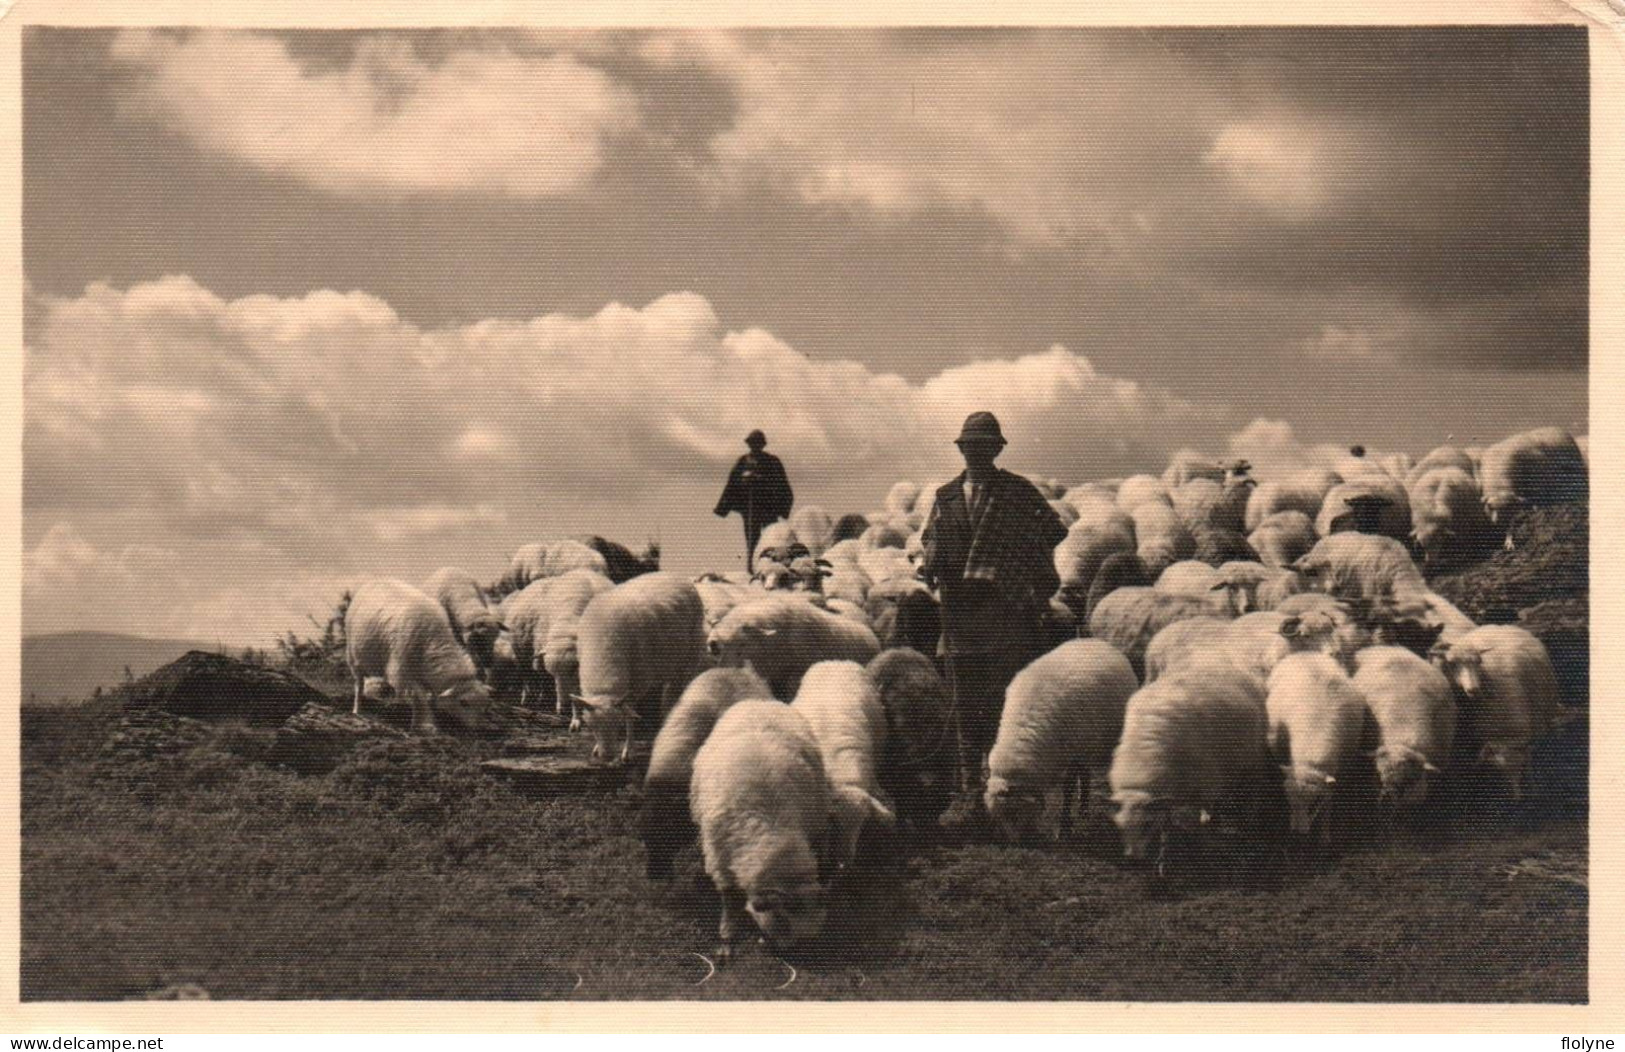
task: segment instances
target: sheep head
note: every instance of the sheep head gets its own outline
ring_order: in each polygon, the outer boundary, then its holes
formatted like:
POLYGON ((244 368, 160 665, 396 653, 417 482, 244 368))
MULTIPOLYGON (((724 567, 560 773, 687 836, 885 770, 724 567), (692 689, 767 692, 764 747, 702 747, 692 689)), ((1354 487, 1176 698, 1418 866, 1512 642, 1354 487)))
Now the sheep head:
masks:
POLYGON ((1044 796, 1040 791, 1027 787, 1012 786, 1005 778, 990 775, 984 794, 984 805, 990 818, 1005 841, 1014 845, 1037 830, 1045 808, 1044 796))
POLYGON ((1380 784, 1379 804, 1386 811, 1393 813, 1409 812, 1419 806, 1427 795, 1429 776, 1440 773, 1440 769, 1416 751, 1402 747, 1379 747, 1374 757, 1380 784))

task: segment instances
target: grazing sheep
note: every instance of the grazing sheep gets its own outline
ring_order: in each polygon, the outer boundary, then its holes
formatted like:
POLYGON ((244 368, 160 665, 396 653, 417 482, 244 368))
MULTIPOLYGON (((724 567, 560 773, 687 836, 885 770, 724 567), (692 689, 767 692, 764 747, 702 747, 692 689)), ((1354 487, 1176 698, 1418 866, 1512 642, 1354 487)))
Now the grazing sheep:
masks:
POLYGON ((789 518, 790 527, 799 541, 807 546, 812 555, 817 556, 835 542, 835 520, 823 508, 813 505, 803 505, 795 510, 789 518))
POLYGON ((1322 538, 1346 531, 1357 531, 1385 536, 1401 541, 1409 539, 1411 528, 1411 515, 1408 496, 1402 483, 1380 471, 1373 471, 1337 485, 1327 493, 1316 519, 1316 531, 1322 538))
POLYGON ((1435 649, 1433 664, 1460 688, 1466 700, 1463 706, 1464 730, 1471 743, 1479 747, 1477 762, 1493 765, 1505 777, 1514 801, 1522 798, 1531 749, 1542 735, 1574 718, 1562 705, 1560 688, 1545 645, 1526 630, 1512 625, 1487 625, 1435 649))
POLYGON ((939 604, 927 586, 916 578, 894 578, 874 586, 869 592, 867 604, 868 621, 882 647, 888 649, 907 647, 929 657, 936 655, 941 635, 941 617, 939 604))
POLYGON ((1170 505, 1160 501, 1147 501, 1136 506, 1131 513, 1137 553, 1149 572, 1156 576, 1173 563, 1193 558, 1197 542, 1170 505))
POLYGON ((1436 593, 1426 589, 1402 591, 1375 604, 1372 612, 1374 619, 1390 624, 1416 622, 1431 628, 1436 626, 1438 642, 1450 644, 1480 627, 1458 608, 1436 593))
POLYGON ((1262 689, 1275 665, 1293 652, 1313 651, 1329 654, 1345 662, 1353 652, 1370 642, 1369 635, 1355 625, 1347 613, 1315 612, 1291 616, 1276 611, 1258 611, 1229 620, 1203 616, 1179 621, 1158 632, 1147 646, 1144 657, 1145 683, 1150 683, 1183 666, 1225 660, 1254 678, 1262 689))
POLYGON ((1132 514, 1136 508, 1147 502, 1155 502, 1171 505, 1168 488, 1161 478, 1146 473, 1127 477, 1117 491, 1116 500, 1117 507, 1125 513, 1132 514))
POLYGON ((1212 592, 1200 597, 1159 592, 1152 588, 1119 588, 1103 597, 1089 616, 1090 636, 1110 642, 1127 656, 1137 675, 1143 677, 1145 650, 1154 636, 1169 625, 1193 617, 1233 618, 1235 613, 1226 592, 1212 592))
POLYGON ((1356 532, 1345 532, 1325 537, 1305 556, 1292 564, 1292 569, 1305 577, 1312 589, 1342 598, 1372 600, 1402 592, 1426 592, 1428 586, 1404 545, 1390 537, 1356 532))
POLYGON ((1113 754, 1110 772, 1114 819, 1122 833, 1125 856, 1137 860, 1153 859, 1161 867, 1170 829, 1194 829, 1228 800, 1257 791, 1267 782, 1265 693, 1253 678, 1228 665, 1217 663, 1184 668, 1138 690, 1127 702, 1121 739, 1113 754))
MULTIPOLYGON (((530 703, 534 687, 538 685, 534 660, 536 656, 535 637, 539 624, 545 634, 546 595, 555 579, 543 579, 531 583, 524 588, 505 597, 500 608, 502 620, 508 627, 511 659, 517 669, 521 684, 520 706, 526 706, 530 703)), ((556 696, 556 711, 562 711, 563 696, 556 696)))
POLYGON ((1205 563, 1189 560, 1173 564, 1159 574, 1154 585, 1158 591, 1181 595, 1204 596, 1222 583, 1217 569, 1205 563))
POLYGON ((1266 481, 1258 485, 1250 494, 1245 514, 1245 527, 1248 532, 1256 531, 1267 518, 1282 512, 1300 512, 1312 520, 1318 513, 1328 492, 1343 480, 1334 472, 1323 469, 1308 469, 1293 473, 1280 479, 1266 481))
POLYGON ((1479 486, 1469 473, 1457 467, 1439 467, 1428 471, 1411 485, 1409 495, 1413 527, 1411 537, 1422 554, 1425 565, 1435 567, 1477 556, 1487 547, 1494 528, 1485 511, 1479 486))
POLYGON ((1087 517, 1073 526, 1053 551, 1052 558, 1060 581, 1059 594, 1071 605, 1081 605, 1085 600, 1094 577, 1105 559, 1114 553, 1135 551, 1135 543, 1132 520, 1114 510, 1112 514, 1115 518, 1099 526, 1086 525, 1087 517))
POLYGON ((1097 639, 1072 640, 1031 662, 1014 677, 1007 689, 996 741, 989 755, 989 775, 983 801, 989 815, 1006 839, 1015 842, 1043 828, 1055 841, 1071 828, 1071 807, 1074 795, 1080 811, 1087 801, 1089 772, 1108 768, 1122 729, 1124 709, 1140 685, 1127 659, 1114 647, 1097 639))
POLYGON ((903 517, 915 511, 923 492, 919 484, 908 480, 893 483, 883 503, 884 508, 891 517, 903 517))
POLYGON ((643 798, 639 814, 639 835, 647 851, 646 875, 653 880, 670 877, 676 853, 693 840, 696 831, 689 816, 688 798, 695 757, 722 715, 737 702, 749 699, 773 700, 768 684, 746 669, 710 669, 697 676, 687 687, 655 737, 643 785, 643 798))
POLYGON ((1067 604, 1085 626, 1102 598, 1121 588, 1153 586, 1153 578, 1149 569, 1137 554, 1128 552, 1118 552, 1109 556, 1103 561, 1090 586, 1084 607, 1081 611, 1067 604))
POLYGON ((550 544, 529 544, 521 547, 513 556, 507 581, 513 591, 524 587, 535 580, 562 575, 576 569, 589 569, 608 576, 608 564, 603 555, 577 540, 564 539, 550 544))
POLYGON ((1291 832, 1308 835, 1319 826, 1321 841, 1329 841, 1331 831, 1327 806, 1345 762, 1357 752, 1362 740, 1367 710, 1366 703, 1341 664, 1328 655, 1316 653, 1290 654, 1277 663, 1269 675, 1266 701, 1270 748, 1280 765, 1290 812, 1291 832))
POLYGON ((481 681, 487 680, 495 660, 495 650, 499 638, 507 629, 498 612, 492 609, 485 593, 471 573, 456 567, 443 567, 432 574, 425 583, 423 591, 440 603, 445 610, 458 643, 465 647, 474 661, 481 681))
POLYGON ((1299 511, 1281 511, 1268 516, 1247 536, 1247 543, 1257 554, 1262 564, 1279 568, 1288 567, 1312 548, 1317 540, 1312 520, 1306 513, 1299 511))
POLYGON ((710 631, 707 648, 720 667, 750 667, 770 683, 777 697, 794 697, 806 670, 819 661, 846 660, 866 663, 879 653, 880 645, 875 633, 864 625, 817 608, 801 600, 785 597, 770 597, 738 605, 710 631))
POLYGON ((618 762, 625 763, 630 757, 633 721, 640 701, 658 693, 661 715, 667 712, 695 674, 704 667, 704 608, 697 589, 690 581, 674 573, 658 572, 637 577, 592 597, 580 618, 577 646, 580 682, 580 697, 587 725, 595 737, 594 758, 604 760, 618 747, 618 762))
POLYGON ((1234 561, 1259 561, 1258 555, 1252 548, 1243 534, 1234 530, 1204 526, 1192 531, 1195 541, 1195 546, 1190 557, 1195 560, 1207 563, 1215 567, 1234 561))
POLYGON ((819 881, 819 846, 825 841, 830 818, 830 793, 817 738, 804 716, 779 702, 753 699, 737 702, 724 712, 694 758, 689 796, 690 814, 699 834, 705 870, 721 897, 718 959, 727 961, 740 934, 742 907, 775 948, 788 948, 817 936, 825 920, 825 892, 819 881))
POLYGON ((570 731, 580 731, 584 714, 576 697, 580 692, 578 636, 582 614, 593 598, 616 587, 607 577, 590 570, 575 570, 555 578, 542 579, 549 584, 539 597, 541 611, 531 632, 531 655, 527 669, 545 673, 552 679, 556 712, 562 713, 563 702, 569 698, 571 709, 570 731))
POLYGON ((887 718, 878 689, 861 664, 845 660, 816 662, 805 673, 790 708, 804 716, 818 741, 831 794, 833 842, 829 853, 836 866, 850 866, 855 860, 862 831, 871 821, 888 828, 895 825, 896 815, 884 800, 877 769, 887 742, 887 718))
POLYGON ((1405 483, 1408 490, 1414 488, 1417 481, 1430 471, 1437 468, 1455 468, 1476 479, 1476 466, 1473 458, 1465 451, 1453 446, 1446 445, 1434 448, 1412 467, 1405 477, 1405 483))
MULTIPOLYGON (((1546 427, 1514 435, 1485 449, 1479 475, 1487 514, 1493 523, 1504 528, 1513 509, 1521 507, 1540 507, 1588 499, 1588 471, 1584 455, 1573 437, 1560 427, 1546 427)), ((1507 546, 1513 544, 1508 533, 1507 546)))
POLYGON ((1192 449, 1184 448, 1174 453, 1161 479, 1170 493, 1194 479, 1205 479, 1222 484, 1226 475, 1225 467, 1218 462, 1192 449))
POLYGON ((1376 767, 1381 786, 1381 801, 1386 808, 1401 812, 1413 811, 1426 797, 1430 775, 1439 774, 1449 761, 1455 732, 1457 713, 1452 687, 1444 675, 1423 659, 1404 647, 1379 645, 1360 650, 1355 656, 1354 686, 1365 699, 1377 732, 1376 767))
POLYGON ((367 677, 382 677, 397 695, 411 697, 413 731, 425 734, 436 733, 434 707, 439 707, 465 726, 478 727, 490 702, 490 690, 478 681, 474 662, 457 642, 442 604, 410 585, 394 579, 374 579, 356 589, 345 615, 346 658, 354 681, 353 713, 360 715, 364 684, 367 677))

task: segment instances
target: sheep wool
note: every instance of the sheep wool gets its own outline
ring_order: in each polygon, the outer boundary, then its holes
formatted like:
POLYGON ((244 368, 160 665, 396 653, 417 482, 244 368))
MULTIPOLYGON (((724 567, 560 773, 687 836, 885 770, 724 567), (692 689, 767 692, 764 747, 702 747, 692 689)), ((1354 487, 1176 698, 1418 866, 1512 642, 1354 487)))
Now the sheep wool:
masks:
POLYGON ((1378 736, 1376 765, 1384 801, 1402 811, 1413 811, 1427 797, 1429 776, 1441 772, 1448 763, 1454 739, 1457 715, 1453 689, 1445 676, 1425 660, 1403 647, 1380 645, 1360 650, 1355 656, 1354 687, 1361 693, 1373 718, 1378 736))
POLYGON ((669 571, 641 575, 592 597, 580 618, 577 645, 581 696, 587 723, 596 740, 594 756, 603 760, 619 744, 619 761, 625 763, 631 753, 631 724, 639 701, 654 693, 661 695, 660 713, 666 713, 693 676, 704 666, 704 607, 693 583, 669 571))
POLYGON ((1515 799, 1521 798, 1532 745, 1545 734, 1573 717, 1561 704, 1561 690, 1546 647, 1528 631, 1512 625, 1487 625, 1468 633, 1435 652, 1435 663, 1464 694, 1464 731, 1478 750, 1478 762, 1491 764, 1503 774, 1515 799))
POLYGON ((1378 499, 1387 502, 1376 511, 1374 533, 1401 541, 1408 539, 1411 529, 1411 515, 1408 495, 1402 483, 1378 469, 1373 470, 1339 484, 1327 493, 1316 519, 1316 531, 1322 538, 1353 529, 1360 518, 1355 505, 1364 500, 1378 499))
POLYGON ((1112 756, 1109 779, 1126 857, 1142 860, 1157 855, 1171 825, 1195 827, 1197 812, 1214 812, 1225 796, 1262 787, 1267 772, 1265 695, 1256 680, 1223 663, 1186 668, 1141 688, 1128 700, 1121 738, 1112 756))
POLYGON ((1426 582, 1404 545, 1391 537, 1344 531, 1324 538, 1291 567, 1305 577, 1313 589, 1338 597, 1372 599, 1404 592, 1423 592, 1427 590, 1426 582))
POLYGON ((1157 591, 1181 595, 1204 596, 1222 584, 1218 569, 1204 563, 1189 559, 1169 566, 1157 577, 1154 587, 1157 591))
POLYGON ((706 646, 720 667, 750 667, 771 684, 777 697, 794 697, 805 671, 819 661, 846 660, 865 663, 879 654, 880 646, 874 631, 847 618, 824 611, 796 598, 774 596, 738 605, 712 629, 706 646))
POLYGON ((1429 472, 1438 468, 1454 468, 1463 472, 1470 478, 1476 478, 1476 469, 1474 459, 1463 450, 1453 446, 1446 445, 1435 448, 1420 459, 1409 471, 1404 480, 1408 491, 1413 488, 1418 481, 1429 472))
POLYGON ((1476 554, 1485 547, 1493 528, 1484 507, 1480 488, 1469 472, 1457 467, 1438 467, 1428 471, 1411 484, 1409 492, 1413 526, 1412 537, 1423 553, 1426 564, 1439 565, 1458 557, 1476 554))
POLYGON ((1485 506, 1491 521, 1504 526, 1506 517, 1515 506, 1540 507, 1588 499, 1588 472, 1584 455, 1570 433, 1558 427, 1546 427, 1514 435, 1485 449, 1479 474, 1485 506))
POLYGON ((1263 481, 1250 493, 1245 514, 1245 528, 1250 532, 1257 530, 1264 521, 1273 515, 1289 511, 1302 513, 1312 520, 1318 513, 1327 493, 1343 479, 1334 472, 1323 469, 1308 469, 1290 474, 1280 479, 1263 481))
POLYGON ((1171 564, 1194 557, 1197 542, 1170 504, 1160 501, 1147 501, 1136 506, 1131 513, 1137 553, 1148 570, 1154 574, 1159 574, 1171 564))
POLYGON ((805 545, 814 556, 820 555, 835 542, 835 519, 823 508, 813 505, 803 505, 795 510, 789 518, 790 527, 799 541, 805 545))
POLYGON ((1222 484, 1226 474, 1225 468, 1218 462, 1195 450, 1184 448, 1173 454, 1161 479, 1170 492, 1175 490, 1194 479, 1204 479, 1222 484))
POLYGON ((608 564, 603 555, 577 540, 565 539, 549 544, 530 544, 523 546, 515 553, 510 566, 509 581, 514 588, 521 588, 538 579, 562 575, 576 569, 587 569, 608 576, 608 564))
POLYGON ((1312 521, 1308 515, 1300 511, 1279 511, 1265 518, 1247 537, 1247 541, 1264 565, 1280 568, 1288 567, 1312 548, 1317 540, 1312 521))
POLYGON ((883 797, 877 771, 887 737, 886 715, 878 689, 861 664, 850 661, 826 661, 813 664, 803 677, 791 708, 804 716, 819 743, 825 771, 830 784, 835 836, 831 854, 837 865, 850 865, 856 858, 859 840, 865 826, 872 822, 888 827, 895 824, 895 813, 883 797))
POLYGON ((695 757, 721 716, 737 702, 749 699, 773 700, 769 686, 755 674, 745 669, 712 669, 701 673, 691 682, 663 724, 653 744, 643 784, 643 799, 639 814, 639 831, 647 853, 646 873, 652 880, 671 876, 672 861, 678 851, 693 840, 695 830, 689 816, 688 797, 695 757))
POLYGON ((1329 839, 1330 829, 1326 807, 1341 772, 1360 746, 1366 718, 1366 701, 1336 659, 1320 653, 1296 653, 1283 658, 1269 674, 1266 703, 1270 747, 1282 769, 1284 787, 1289 805, 1291 831, 1306 835, 1319 828, 1323 840, 1329 839))
POLYGON ((444 710, 465 726, 478 726, 490 701, 489 689, 478 681, 476 666, 454 637, 449 619, 440 603, 408 584, 391 578, 366 581, 354 593, 345 617, 346 657, 354 682, 353 712, 359 716, 367 677, 382 677, 398 695, 411 698, 413 731, 430 735, 436 731, 434 708, 444 710))
POLYGON ((892 517, 906 516, 915 510, 922 493, 920 485, 912 481, 904 480, 892 484, 883 503, 885 511, 892 517))
POLYGON ((1122 728, 1124 709, 1139 684, 1126 657, 1110 644, 1088 638, 1070 641, 1030 663, 1016 675, 1007 688, 996 741, 989 756, 989 776, 983 801, 991 818, 1010 841, 1042 828, 1056 841, 1071 823, 1071 805, 1074 795, 1080 809, 1087 799, 1089 771, 1107 769, 1122 728))
POLYGON ((1125 513, 1132 514, 1136 508, 1148 502, 1153 502, 1171 505, 1168 488, 1161 478, 1146 473, 1127 477, 1118 489, 1116 496, 1117 507, 1125 513))
POLYGON ((573 732, 581 730, 583 714, 581 703, 576 700, 580 693, 578 637, 582 615, 593 598, 616 587, 609 578, 589 569, 580 569, 549 579, 551 583, 542 597, 543 612, 534 630, 532 666, 552 677, 556 699, 569 699, 572 713, 570 727, 573 732))
POLYGON ((1135 551, 1135 542, 1132 520, 1112 508, 1113 518, 1097 526, 1088 525, 1088 516, 1081 518, 1053 550, 1052 557, 1060 582, 1059 594, 1079 603, 1086 597, 1095 575, 1106 558, 1115 553, 1135 551))
POLYGON ((790 947, 814 937, 822 927, 826 912, 816 847, 825 835, 832 807, 818 740, 804 716, 779 702, 749 699, 737 702, 725 711, 695 756, 689 792, 690 816, 699 833, 704 868, 723 900, 719 933, 724 957, 741 934, 742 908, 775 946, 790 947))
POLYGON ((1143 674, 1145 649, 1158 632, 1176 622, 1195 617, 1231 618, 1235 615, 1226 592, 1215 592, 1203 597, 1189 596, 1158 592, 1154 588, 1118 588, 1104 597, 1089 615, 1089 635, 1113 644, 1127 656, 1137 675, 1143 674))

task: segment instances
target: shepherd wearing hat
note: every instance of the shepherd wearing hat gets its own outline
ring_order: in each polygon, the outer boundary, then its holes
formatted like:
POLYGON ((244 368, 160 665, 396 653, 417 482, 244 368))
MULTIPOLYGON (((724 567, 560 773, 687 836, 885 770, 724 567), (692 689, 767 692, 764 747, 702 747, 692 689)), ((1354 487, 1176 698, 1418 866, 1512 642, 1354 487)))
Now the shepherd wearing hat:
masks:
POLYGON ((943 627, 940 646, 959 718, 967 775, 974 784, 996 737, 1006 687, 1017 672, 1037 656, 1041 647, 1040 619, 1060 584, 1052 552, 1069 531, 1032 482, 993 464, 1006 443, 994 414, 978 411, 967 418, 956 442, 967 466, 963 473, 936 491, 933 507, 923 532, 924 558, 921 572, 940 595, 943 627))
POLYGON ((775 455, 765 452, 766 438, 761 430, 752 430, 745 440, 750 452, 738 459, 731 472, 714 514, 722 518, 736 511, 743 517, 746 545, 746 572, 753 572, 753 555, 762 530, 769 523, 788 517, 793 504, 793 492, 782 462, 775 455))

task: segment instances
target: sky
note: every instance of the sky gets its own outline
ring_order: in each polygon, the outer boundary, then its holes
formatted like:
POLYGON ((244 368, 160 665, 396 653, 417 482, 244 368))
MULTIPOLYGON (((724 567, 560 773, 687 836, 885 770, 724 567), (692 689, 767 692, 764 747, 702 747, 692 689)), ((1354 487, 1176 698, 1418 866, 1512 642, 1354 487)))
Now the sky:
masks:
POLYGON ((1010 440, 1004 467, 1070 482, 1160 469, 1179 447, 1250 457, 1262 478, 1355 443, 1418 455, 1441 443, 1482 444, 1536 425, 1587 432, 1588 64, 1579 27, 683 31, 172 31, 27 28, 24 39, 24 634, 85 629, 255 645, 324 617, 343 589, 374 575, 418 581, 445 564, 494 580, 519 544, 593 531, 636 548, 657 538, 667 568, 692 573, 743 565, 741 525, 710 514, 744 434, 759 426, 787 467, 799 501, 839 513, 877 508, 893 481, 942 482, 959 468, 951 441, 966 413, 991 408, 1010 440))

